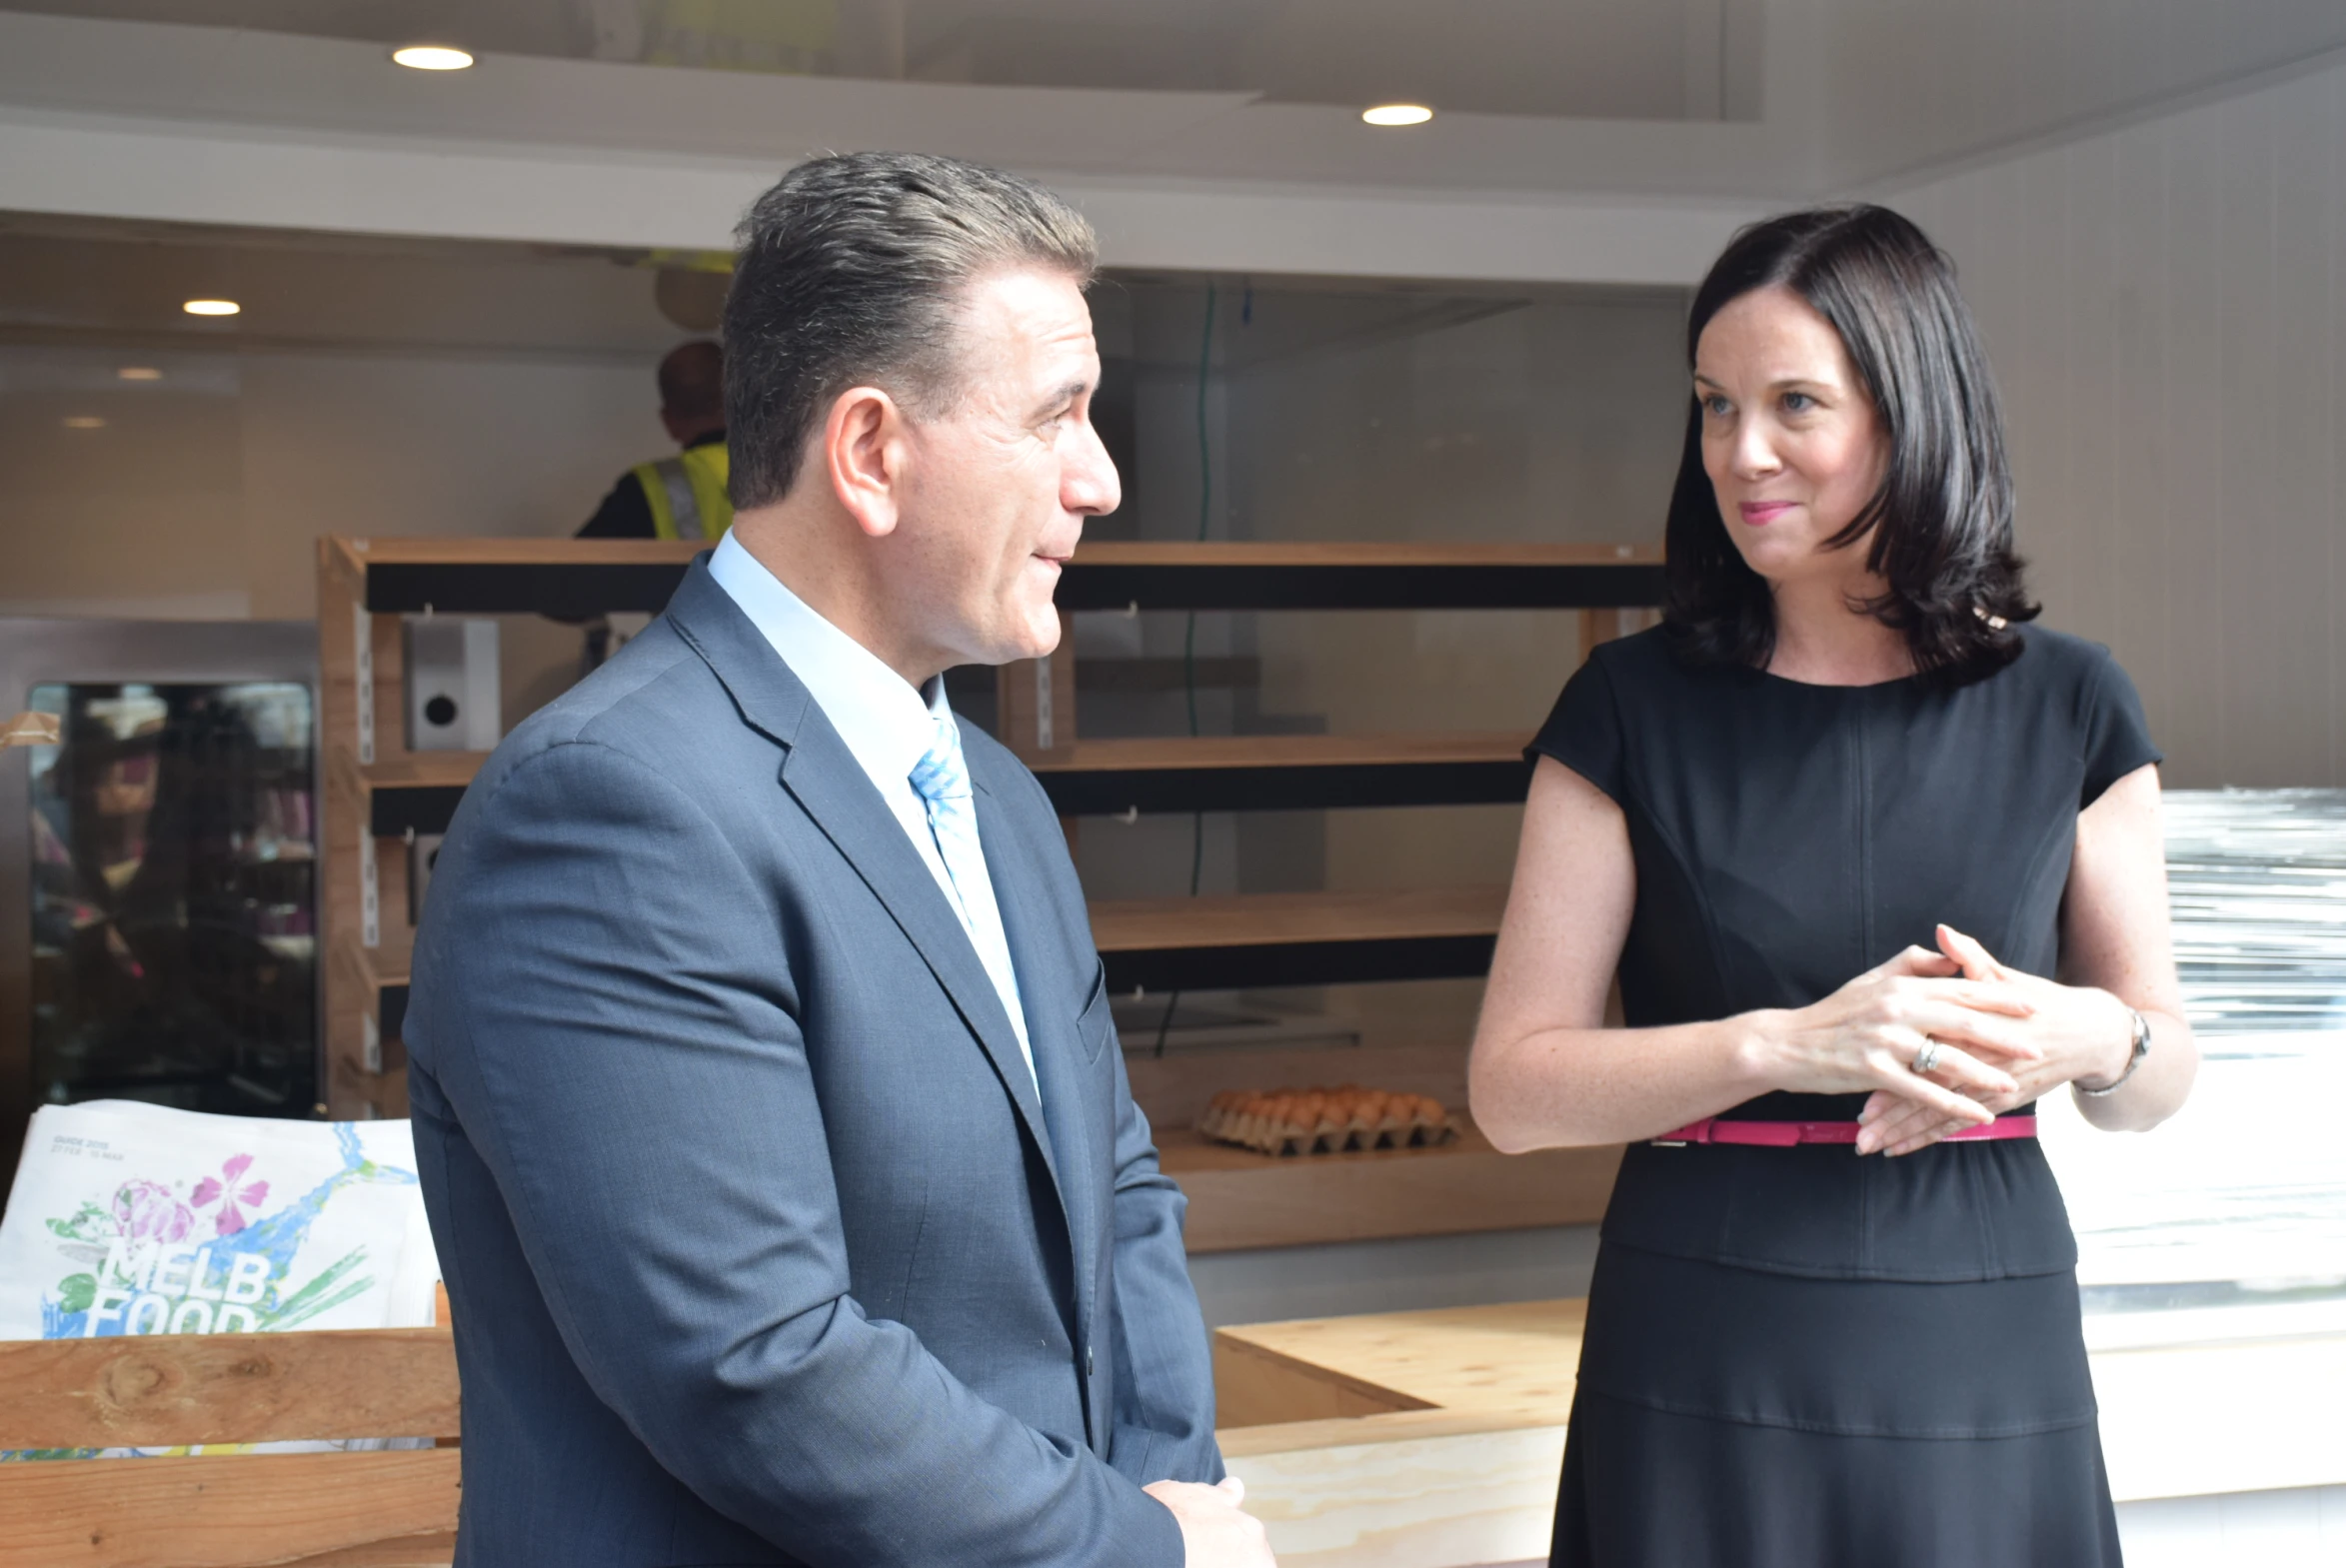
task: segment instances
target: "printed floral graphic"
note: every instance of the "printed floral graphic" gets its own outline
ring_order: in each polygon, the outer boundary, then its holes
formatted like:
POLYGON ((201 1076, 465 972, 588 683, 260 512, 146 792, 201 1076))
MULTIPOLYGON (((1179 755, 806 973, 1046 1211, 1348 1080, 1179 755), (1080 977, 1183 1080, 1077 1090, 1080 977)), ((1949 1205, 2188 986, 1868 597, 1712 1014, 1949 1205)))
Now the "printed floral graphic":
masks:
POLYGON ((119 1234, 133 1241, 172 1243, 185 1239, 193 1230, 196 1216, 163 1185, 151 1180, 126 1181, 112 1200, 112 1210, 119 1234))
POLYGON ((240 1153, 225 1161, 221 1178, 205 1177, 194 1190, 189 1201, 199 1210, 219 1199, 221 1204, 216 1220, 216 1234, 225 1237, 243 1230, 247 1222, 239 1203, 256 1207, 266 1201, 270 1186, 266 1180, 255 1181, 240 1187, 236 1184, 253 1162, 253 1155, 240 1153))

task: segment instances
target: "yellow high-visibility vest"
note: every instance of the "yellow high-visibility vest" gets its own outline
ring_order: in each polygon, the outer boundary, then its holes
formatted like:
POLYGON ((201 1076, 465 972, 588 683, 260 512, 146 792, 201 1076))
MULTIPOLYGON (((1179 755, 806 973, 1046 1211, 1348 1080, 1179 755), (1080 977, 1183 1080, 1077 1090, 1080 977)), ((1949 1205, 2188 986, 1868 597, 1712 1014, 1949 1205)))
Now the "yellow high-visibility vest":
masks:
POLYGON ((649 503, 657 537, 664 540, 695 539, 717 542, 730 528, 734 514, 728 497, 729 451, 722 442, 711 442, 687 449, 676 456, 640 464, 633 469, 649 503))

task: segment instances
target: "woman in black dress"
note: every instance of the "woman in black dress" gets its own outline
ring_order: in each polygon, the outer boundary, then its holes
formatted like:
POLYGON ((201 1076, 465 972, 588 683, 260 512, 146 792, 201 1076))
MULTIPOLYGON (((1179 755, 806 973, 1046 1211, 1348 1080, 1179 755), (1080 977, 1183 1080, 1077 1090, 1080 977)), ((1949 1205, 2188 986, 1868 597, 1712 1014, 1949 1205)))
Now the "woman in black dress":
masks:
POLYGON ((1540 731, 1519 858, 1471 1061, 1474 1118, 1502 1149, 1629 1142, 1602 1230, 1550 1561, 1575 1568, 2095 1568, 2120 1562, 2081 1332, 2074 1237, 2034 1132, 2033 1101, 2066 1084, 2095 1126, 2145 1129, 2178 1108, 2196 1071, 2170 952, 2154 752, 2131 685, 2103 648, 2033 627, 2011 541, 2011 495, 1993 386, 1946 261, 1909 222, 1862 206, 1779 218, 1740 234, 1697 293, 1689 326, 1694 402, 1667 531, 1669 599, 1662 628, 1597 648, 1540 731), (1605 1027, 1606 990, 1617 974, 1624 1027, 1605 1027))

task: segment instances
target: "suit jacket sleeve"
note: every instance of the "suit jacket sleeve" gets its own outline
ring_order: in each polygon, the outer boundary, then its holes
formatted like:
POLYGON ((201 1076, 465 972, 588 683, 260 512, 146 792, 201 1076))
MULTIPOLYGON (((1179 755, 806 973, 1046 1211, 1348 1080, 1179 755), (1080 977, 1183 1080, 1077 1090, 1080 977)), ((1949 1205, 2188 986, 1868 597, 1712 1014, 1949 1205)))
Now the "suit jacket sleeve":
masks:
POLYGON ((495 1179, 570 1357, 658 1460, 708 1503, 813 1565, 1181 1563, 1183 1549, 1172 1514, 1091 1453, 1048 1437, 973 1394, 900 1323, 869 1319, 853 1297, 830 1152, 798 1018, 802 1000, 769 899, 696 800, 644 763, 611 748, 574 741, 524 759, 468 805, 462 853, 442 862, 417 967, 418 1003, 430 1007, 438 1081, 495 1179))
POLYGON ((1225 1474, 1214 1434, 1214 1397, 1210 1355, 1200 1308, 1188 1275, 1182 1233, 1185 1198, 1161 1168, 1147 1120, 1132 1098, 1120 1048, 1111 1042, 1116 1062, 1119 1121, 1116 1146, 1115 1217, 1115 1319, 1111 1341, 1117 1360, 1117 1393, 1111 1461, 1120 1473, 1143 1485, 1162 1479, 1211 1483, 1225 1474))

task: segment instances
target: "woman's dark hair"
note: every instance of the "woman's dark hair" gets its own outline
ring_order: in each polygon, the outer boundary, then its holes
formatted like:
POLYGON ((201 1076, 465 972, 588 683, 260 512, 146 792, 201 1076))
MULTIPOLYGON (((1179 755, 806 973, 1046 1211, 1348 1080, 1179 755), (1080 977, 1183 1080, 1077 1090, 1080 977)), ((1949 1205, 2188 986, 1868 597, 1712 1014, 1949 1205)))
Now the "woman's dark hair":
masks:
MULTIPOLYGON (((1695 293, 1686 331, 1689 367, 1707 323, 1727 304, 1752 291, 1780 285, 1797 295, 1835 328, 1886 434, 1887 458, 1880 488, 1830 546, 1847 547, 1873 530, 1866 565, 1886 582, 1885 593, 1859 607, 1906 637, 1917 672, 1958 683, 1986 676, 2018 656, 2020 642, 2010 625, 2035 618, 2012 542, 2013 499, 1998 398, 1970 315, 1957 290, 1951 263, 1909 220, 1880 206, 1860 205, 1790 213, 1738 232, 1695 293)), ((1695 663, 1765 667, 1776 641, 1769 584, 1747 566, 1729 536, 1702 459, 1700 401, 1690 396, 1683 455, 1667 518, 1665 623, 1681 656, 1695 663)))

